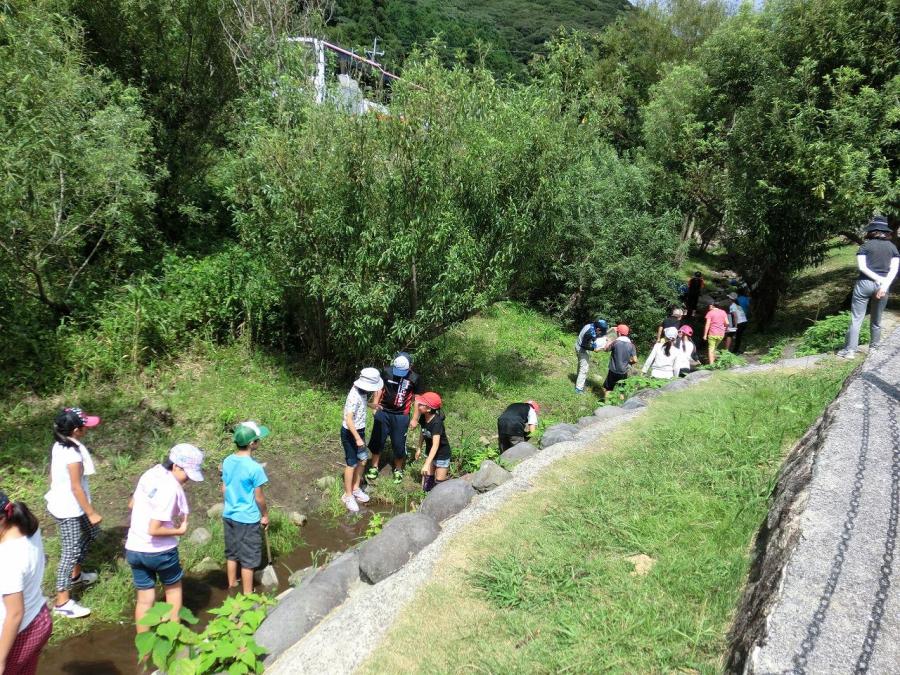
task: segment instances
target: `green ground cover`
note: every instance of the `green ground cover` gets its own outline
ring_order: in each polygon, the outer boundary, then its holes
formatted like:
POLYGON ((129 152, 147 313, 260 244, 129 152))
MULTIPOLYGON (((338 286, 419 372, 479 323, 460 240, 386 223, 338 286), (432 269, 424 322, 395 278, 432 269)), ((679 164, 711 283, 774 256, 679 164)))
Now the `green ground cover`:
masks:
MULTIPOLYGON (((127 524, 127 500, 140 474, 162 458, 173 443, 188 441, 208 449, 207 482, 189 487, 189 496, 195 515, 191 528, 203 525, 212 531, 213 543, 198 550, 183 541, 182 551, 188 566, 208 555, 219 561, 223 557, 219 521, 206 522, 205 508, 219 500, 216 467, 232 449, 228 429, 237 421, 252 417, 272 429, 257 458, 268 463, 270 502, 284 510, 309 508, 299 495, 322 475, 338 474, 343 455, 338 440, 342 406, 351 379, 335 379, 328 371, 312 371, 239 344, 221 348, 200 344, 188 356, 136 378, 109 382, 89 382, 51 396, 9 397, 0 417, 0 485, 15 498, 31 504, 42 521, 50 561, 46 588, 50 592, 59 548, 52 519, 44 510, 43 495, 48 485, 49 426, 57 408, 77 404, 103 417, 103 424, 91 432, 86 442, 94 451, 99 471, 90 479, 94 501, 104 518, 104 539, 94 550, 88 563, 103 572, 103 583, 85 591, 81 600, 94 610, 90 620, 59 623, 53 638, 59 640, 103 622, 118 620, 129 612, 133 601, 127 567, 119 557, 127 524)), ((575 366, 573 347, 575 336, 545 317, 514 303, 500 303, 441 337, 415 357, 427 386, 442 393, 457 472, 495 447, 496 418, 509 402, 534 398, 543 404, 541 427, 591 413, 599 402, 595 394, 576 395, 571 379, 575 366)), ((381 480, 374 492, 380 501, 407 507, 419 497, 415 476, 411 474, 400 488, 381 480)), ((286 550, 297 544, 298 533, 285 524, 275 550, 286 550)), ((606 355, 597 355, 592 373, 594 392, 605 375, 606 355)), ((323 494, 326 514, 340 492, 323 494)), ((334 517, 347 518, 343 507, 329 510, 334 517)))
MULTIPOLYGON (((98 462, 98 474, 91 479, 94 498, 103 516, 106 535, 89 562, 101 569, 105 582, 84 592, 83 601, 95 610, 90 621, 65 623, 55 633, 55 640, 89 629, 94 623, 118 620, 130 610, 132 601, 127 569, 119 557, 127 521, 127 499, 139 475, 162 457, 173 444, 187 440, 207 449, 211 481, 191 486, 190 497, 196 517, 191 526, 208 526, 214 542, 201 550, 182 544, 189 565, 207 555, 221 560, 221 534, 216 522, 206 523, 204 510, 219 499, 216 467, 231 450, 228 428, 241 419, 254 418, 273 429, 258 457, 268 463, 270 502, 284 511, 313 508, 299 495, 313 493, 322 501, 321 512, 336 518, 346 518, 338 490, 316 491, 311 485, 322 475, 337 475, 342 458, 338 440, 341 408, 351 378, 337 377, 326 368, 314 369, 239 343, 223 347, 200 343, 179 360, 145 371, 141 376, 113 381, 89 381, 48 396, 9 394, 0 417, 0 487, 34 507, 43 521, 51 563, 47 578, 49 591, 58 545, 52 520, 43 510, 48 471, 49 425, 55 410, 74 403, 101 415, 105 422, 87 438, 98 462)), ((454 473, 473 470, 482 459, 495 455, 496 417, 509 402, 534 398, 543 404, 538 438, 546 426, 590 414, 599 402, 600 386, 606 370, 607 355, 595 355, 587 395, 574 393, 574 335, 543 315, 511 302, 505 301, 466 321, 416 353, 416 364, 428 387, 444 397, 448 431, 454 451, 454 473)), ((421 499, 414 470, 399 487, 382 480, 372 490, 380 503, 408 509, 421 499)), ((846 246, 830 258, 827 273, 846 277, 856 248, 846 246)), ((784 324, 804 328, 807 303, 790 299, 784 324)), ((715 269, 715 257, 689 261, 685 268, 715 269)), ((298 533, 286 527, 281 547, 284 551, 297 544, 298 533)), ((639 344, 640 361, 647 351, 639 344)))
POLYGON ((480 530, 455 541, 436 568, 434 579, 406 609, 365 669, 372 672, 721 672, 727 627, 747 574, 749 542, 767 511, 767 499, 784 454, 836 395, 852 364, 830 361, 814 371, 746 376, 723 374, 688 391, 656 398, 646 414, 603 440, 593 453, 567 459, 544 476, 535 490, 513 499, 480 530), (629 556, 647 555, 654 563, 648 574, 637 575, 629 556), (433 649, 409 650, 396 647, 413 634, 417 643, 437 646, 433 649))

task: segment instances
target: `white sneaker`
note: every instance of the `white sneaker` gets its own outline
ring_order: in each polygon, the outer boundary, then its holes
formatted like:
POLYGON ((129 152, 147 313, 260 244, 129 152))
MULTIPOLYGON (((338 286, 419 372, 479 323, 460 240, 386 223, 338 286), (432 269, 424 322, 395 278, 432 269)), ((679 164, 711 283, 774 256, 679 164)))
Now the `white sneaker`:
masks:
POLYGON ((354 513, 359 511, 359 507, 357 502, 353 495, 348 495, 344 494, 341 498, 342 501, 350 512, 354 512, 354 513))
POLYGON ((96 582, 99 576, 99 574, 95 572, 90 572, 82 571, 79 577, 72 579, 72 584, 81 584, 88 585, 92 584, 96 582))
POLYGON ((60 606, 53 606, 53 614, 69 618, 81 618, 90 615, 91 610, 78 604, 74 600, 70 599, 67 602, 60 606))
POLYGON ((841 358, 850 360, 854 359, 856 355, 855 351, 850 351, 846 349, 841 349, 843 350, 838 351, 836 355, 841 358))
POLYGON ((356 488, 358 489, 353 490, 352 495, 358 503, 365 503, 370 501, 370 497, 364 492, 360 488, 356 488))

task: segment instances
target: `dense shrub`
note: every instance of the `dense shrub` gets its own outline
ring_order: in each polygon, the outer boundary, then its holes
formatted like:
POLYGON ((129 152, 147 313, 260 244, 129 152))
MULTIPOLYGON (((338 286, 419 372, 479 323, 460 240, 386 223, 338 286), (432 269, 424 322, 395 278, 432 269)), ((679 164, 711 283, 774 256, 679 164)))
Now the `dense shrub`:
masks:
POLYGON ((64 324, 61 333, 69 363, 75 364, 74 375, 114 375, 134 370, 157 359, 176 353, 196 340, 226 342, 243 334, 269 342, 279 338, 281 293, 267 273, 265 263, 236 245, 204 258, 166 256, 157 275, 141 275, 125 286, 115 291, 97 305, 92 321, 64 324))
MULTIPOLYGON (((811 326, 805 330, 799 342, 795 353, 798 357, 830 352, 841 349, 844 345, 851 318, 849 310, 817 321, 811 326)), ((870 337, 869 319, 865 318, 860 331, 860 344, 868 344, 870 337)))

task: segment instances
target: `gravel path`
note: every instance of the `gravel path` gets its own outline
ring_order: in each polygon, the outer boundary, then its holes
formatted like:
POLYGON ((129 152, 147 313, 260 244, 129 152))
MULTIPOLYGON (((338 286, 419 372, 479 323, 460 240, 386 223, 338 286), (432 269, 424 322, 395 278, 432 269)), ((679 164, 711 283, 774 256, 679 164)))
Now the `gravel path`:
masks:
MULTIPOLYGON (((389 578, 373 586, 361 584, 352 592, 348 600, 325 619, 311 632, 281 655, 265 672, 272 675, 327 674, 352 672, 362 664, 379 644, 399 613, 415 595, 420 587, 432 579, 435 566, 448 546, 452 546, 455 535, 493 513, 514 496, 532 487, 532 481, 549 466, 564 458, 596 448, 599 439, 643 413, 647 408, 639 408, 615 418, 597 423, 582 430, 575 440, 554 445, 514 467, 512 480, 492 491, 475 497, 469 507, 458 515, 444 522, 442 532, 437 539, 415 556, 405 567, 389 578)), ((812 367, 822 357, 808 357, 771 364, 750 366, 732 371, 750 373, 812 367)))

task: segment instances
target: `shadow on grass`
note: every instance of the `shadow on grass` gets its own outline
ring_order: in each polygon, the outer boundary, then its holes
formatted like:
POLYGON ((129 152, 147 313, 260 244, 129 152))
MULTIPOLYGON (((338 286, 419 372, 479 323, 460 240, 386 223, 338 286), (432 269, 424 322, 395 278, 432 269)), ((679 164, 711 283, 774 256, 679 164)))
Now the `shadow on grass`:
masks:
POLYGON ((427 388, 432 380, 444 390, 472 388, 487 394, 496 389, 537 383, 545 371, 545 365, 535 357, 513 347, 504 348, 490 343, 479 335, 455 339, 452 345, 443 345, 440 351, 446 360, 441 366, 430 369, 423 369, 427 388), (432 372, 434 377, 427 377, 432 372))

